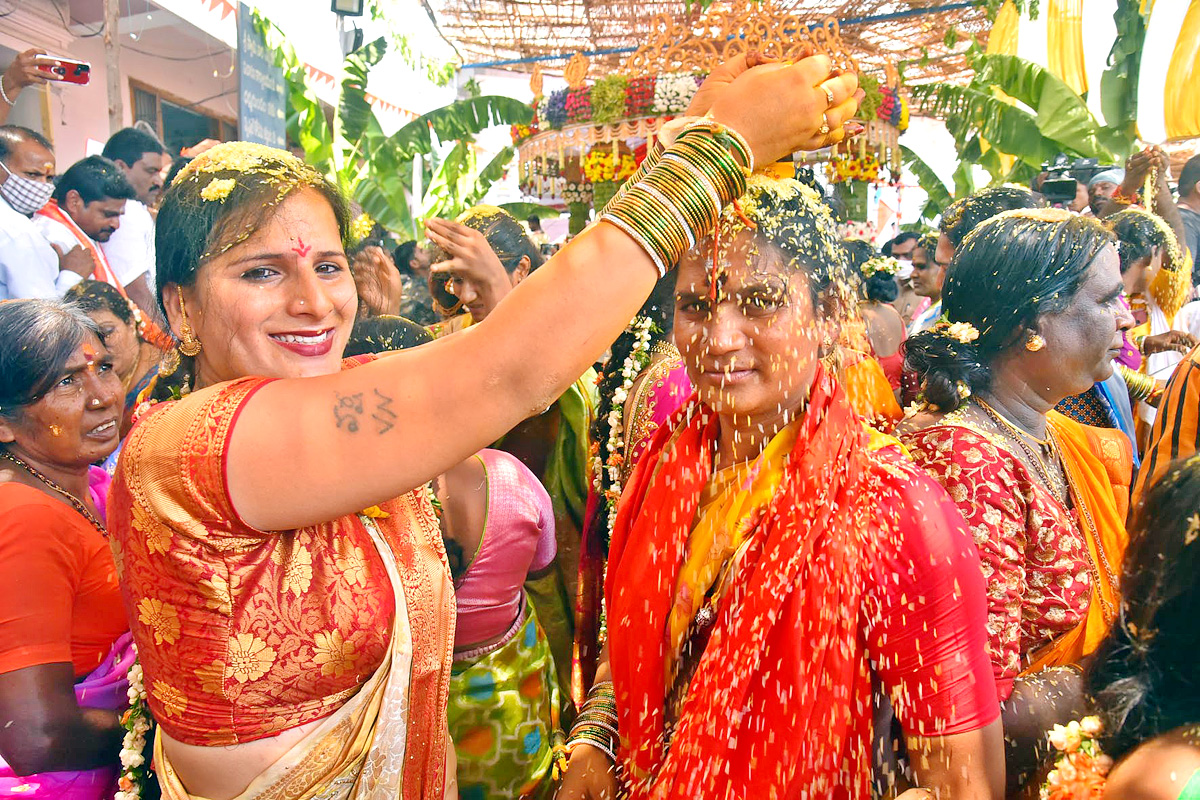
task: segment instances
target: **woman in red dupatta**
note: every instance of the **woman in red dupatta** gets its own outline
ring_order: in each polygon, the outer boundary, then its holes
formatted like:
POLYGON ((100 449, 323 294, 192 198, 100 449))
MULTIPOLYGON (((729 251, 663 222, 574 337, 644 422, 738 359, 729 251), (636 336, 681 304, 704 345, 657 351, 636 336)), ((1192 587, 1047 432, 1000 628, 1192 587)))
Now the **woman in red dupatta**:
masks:
POLYGON ((734 212, 723 216, 717 241, 703 241, 684 258, 678 279, 675 339, 698 393, 659 430, 624 491, 614 529, 607 577, 608 643, 591 693, 572 734, 570 763, 559 798, 601 798, 616 790, 618 772, 630 798, 741 797, 870 797, 872 773, 873 683, 887 693, 904 728, 920 784, 962 798, 998 796, 1003 767, 997 703, 985 647, 983 582, 969 535, 947 495, 906 460, 895 441, 871 430, 854 413, 844 391, 817 356, 834 340, 848 269, 831 218, 815 193, 798 183, 755 177, 734 212), (615 697, 615 714, 605 718, 605 697, 615 697), (604 725, 618 729, 606 742, 604 725))

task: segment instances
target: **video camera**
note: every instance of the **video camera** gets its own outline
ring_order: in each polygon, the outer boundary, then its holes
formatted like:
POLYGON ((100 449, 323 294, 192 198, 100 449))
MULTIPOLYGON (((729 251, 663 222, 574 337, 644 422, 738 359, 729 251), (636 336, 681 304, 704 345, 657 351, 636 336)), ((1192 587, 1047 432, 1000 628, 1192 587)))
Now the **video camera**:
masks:
POLYGON ((1052 206, 1059 206, 1068 204, 1076 198, 1076 182, 1087 183, 1091 177, 1102 169, 1095 158, 1078 158, 1072 162, 1068 155, 1059 153, 1052 162, 1045 162, 1042 167, 1045 177, 1041 186, 1041 192, 1052 206))

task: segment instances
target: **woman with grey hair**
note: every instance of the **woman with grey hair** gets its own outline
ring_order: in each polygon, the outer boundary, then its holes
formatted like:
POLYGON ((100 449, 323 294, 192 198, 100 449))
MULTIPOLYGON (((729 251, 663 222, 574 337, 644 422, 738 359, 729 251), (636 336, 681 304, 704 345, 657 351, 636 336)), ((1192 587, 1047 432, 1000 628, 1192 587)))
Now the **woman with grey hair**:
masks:
POLYGON ((24 796, 89 800, 112 796, 117 787, 124 730, 120 718, 127 705, 128 672, 135 658, 104 521, 108 475, 91 465, 107 457, 118 444, 124 391, 96 324, 73 305, 43 300, 19 300, 0 303, 0 720, 0 791, 21 791, 24 796))

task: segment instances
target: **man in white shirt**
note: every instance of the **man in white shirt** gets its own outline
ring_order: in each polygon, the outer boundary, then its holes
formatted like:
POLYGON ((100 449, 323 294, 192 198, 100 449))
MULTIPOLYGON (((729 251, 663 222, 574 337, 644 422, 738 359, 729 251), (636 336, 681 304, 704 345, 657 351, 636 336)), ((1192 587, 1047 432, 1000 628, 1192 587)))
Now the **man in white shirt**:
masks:
POLYGON ((127 201, 132 200, 135 195, 123 172, 116 164, 100 156, 91 156, 72 165, 59 179, 52 199, 34 217, 34 223, 46 239, 57 248, 66 252, 79 245, 87 250, 95 265, 94 279, 112 284, 122 292, 123 286, 101 249, 101 243, 107 242, 120 226, 127 201))
POLYGON ((114 272, 123 285, 129 298, 154 320, 161 320, 154 289, 155 263, 155 226, 149 207, 153 206, 162 190, 161 174, 164 158, 164 147, 154 136, 134 128, 125 128, 112 135, 104 147, 102 155, 117 164, 136 193, 136 198, 127 201, 119 229, 101 246, 114 272))
POLYGON ((55 171, 55 161, 50 143, 37 133, 22 126, 0 126, 0 300, 31 298, 54 299, 94 271, 94 264, 88 253, 78 246, 59 252, 44 238, 30 218, 49 200, 54 188, 51 181, 55 171))

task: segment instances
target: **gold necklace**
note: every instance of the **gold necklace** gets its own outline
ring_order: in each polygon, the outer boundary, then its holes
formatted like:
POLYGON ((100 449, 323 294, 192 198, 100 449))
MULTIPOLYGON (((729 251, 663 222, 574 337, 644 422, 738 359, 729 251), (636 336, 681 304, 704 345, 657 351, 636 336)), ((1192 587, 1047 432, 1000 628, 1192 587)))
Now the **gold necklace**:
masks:
POLYGON ((1016 426, 979 397, 972 398, 984 413, 1006 433, 1010 439, 1014 440, 1025 453, 1049 492, 1066 509, 1068 505, 1068 489, 1065 479, 1056 475, 1052 478, 1051 471, 1040 454, 1027 445, 1026 438, 1049 450, 1052 458, 1061 464, 1061 458, 1051 435, 1045 440, 1040 440, 1016 426))
POLYGON ((143 361, 145 344, 139 341, 138 357, 128 379, 121 379, 125 393, 127 394, 139 375, 139 371, 143 361))
POLYGON ((71 505, 93 525, 99 533, 107 538, 108 534, 106 528, 76 496, 46 476, 18 457, 4 449, 0 454, 13 462, 47 486, 67 499, 71 505))

